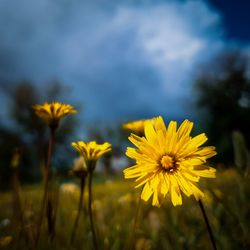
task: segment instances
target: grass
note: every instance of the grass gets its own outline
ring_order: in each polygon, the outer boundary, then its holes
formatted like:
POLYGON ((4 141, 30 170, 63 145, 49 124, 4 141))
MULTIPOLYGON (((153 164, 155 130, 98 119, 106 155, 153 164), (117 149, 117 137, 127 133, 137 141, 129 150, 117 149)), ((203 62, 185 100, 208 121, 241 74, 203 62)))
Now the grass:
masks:
MULTIPOLYGON (((182 206, 173 207, 170 200, 166 200, 161 208, 156 208, 142 201, 134 237, 136 250, 149 249, 166 249, 170 250, 189 249, 212 249, 203 219, 197 201, 193 198, 185 198, 182 206)), ((214 233, 218 249, 250 249, 249 225, 248 220, 250 216, 250 191, 249 180, 234 169, 219 171, 216 179, 201 181, 202 190, 206 190, 206 196, 203 202, 214 233)), ((132 234, 133 222, 137 207, 140 190, 134 190, 132 181, 112 177, 96 178, 93 189, 94 200, 93 207, 98 239, 99 249, 104 250, 129 249, 132 234)), ((64 185, 60 190, 58 215, 56 225, 56 235, 53 243, 47 242, 46 223, 43 223, 42 232, 38 249, 76 249, 81 250, 92 249, 92 243, 89 222, 87 215, 87 191, 84 198, 85 203, 75 239, 74 244, 69 245, 70 237, 78 206, 79 192, 78 183, 76 182, 77 187, 64 185)), ((2 192, 0 203, 0 249, 28 249, 21 231, 20 223, 15 217, 15 209, 13 205, 12 192, 2 192), (3 220, 9 219, 9 225, 4 225, 3 220)), ((33 230, 40 207, 42 192, 42 185, 23 186, 21 192, 25 223, 25 230, 29 232, 33 230)))

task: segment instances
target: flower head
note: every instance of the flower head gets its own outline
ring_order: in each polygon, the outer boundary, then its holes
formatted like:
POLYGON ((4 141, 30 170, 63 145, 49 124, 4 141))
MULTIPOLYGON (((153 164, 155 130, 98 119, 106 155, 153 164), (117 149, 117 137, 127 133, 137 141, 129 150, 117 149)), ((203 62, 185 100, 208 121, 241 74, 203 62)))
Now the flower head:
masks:
POLYGON ((88 170, 93 170, 95 166, 96 162, 101 156, 110 151, 111 151, 111 144, 110 144, 106 142, 103 144, 98 144, 94 141, 87 142, 79 141, 77 142, 72 142, 72 146, 79 152, 84 159, 88 170))
POLYGON ((146 122, 150 121, 150 122, 154 123, 155 119, 157 119, 157 117, 149 119, 144 119, 130 122, 123 124, 122 127, 123 129, 128 130, 138 135, 143 135, 144 133, 144 129, 146 122))
POLYGON ((207 137, 204 133, 192 138, 190 135, 193 125, 193 123, 187 120, 182 123, 178 129, 176 121, 171 121, 167 129, 161 116, 154 119, 154 122, 145 122, 144 137, 140 137, 131 133, 129 140, 138 148, 127 148, 127 156, 135 160, 137 164, 124 170, 125 178, 136 178, 136 187, 144 186, 141 194, 141 198, 146 201, 153 195, 152 205, 156 206, 160 206, 163 198, 169 193, 174 206, 182 204, 182 192, 188 196, 194 195, 197 200, 205 194, 194 184, 199 181, 200 177, 215 178, 215 169, 206 165, 206 160, 216 154, 215 147, 209 146, 199 147, 207 141, 207 137))
POLYGON ((142 134, 144 130, 144 124, 146 120, 136 120, 138 121, 129 122, 122 125, 122 127, 123 129, 131 131, 135 133, 136 134, 142 134))
POLYGON ((70 105, 57 102, 48 103, 46 102, 43 104, 39 104, 33 105, 33 109, 35 110, 36 115, 40 117, 50 125, 48 126, 57 127, 59 122, 61 118, 69 114, 73 114, 77 112, 74 108, 74 107, 70 105))

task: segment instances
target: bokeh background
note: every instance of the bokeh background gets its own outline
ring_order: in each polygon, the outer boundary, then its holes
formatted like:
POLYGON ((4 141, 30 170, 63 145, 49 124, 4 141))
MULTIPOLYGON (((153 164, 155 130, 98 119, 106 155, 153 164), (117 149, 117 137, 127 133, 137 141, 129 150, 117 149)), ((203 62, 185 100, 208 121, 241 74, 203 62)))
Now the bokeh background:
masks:
MULTIPOLYGON (((124 154, 127 144, 127 133, 121 130, 121 124, 129 121, 149 118, 162 115, 166 122, 173 120, 180 122, 187 118, 195 122, 194 135, 205 130, 209 139, 208 144, 217 146, 218 154, 211 163, 222 171, 235 171, 229 179, 236 175, 240 178, 247 178, 250 166, 250 41, 249 22, 250 2, 246 0, 239 1, 229 0, 93 0, 44 0, 40 1, 28 0, 0 0, 0 189, 6 193, 10 189, 11 172, 9 167, 17 151, 21 154, 19 170, 22 185, 36 185, 41 182, 42 173, 41 168, 46 152, 48 136, 45 124, 35 116, 31 108, 33 104, 48 101, 60 101, 74 105, 79 113, 62 122, 53 159, 53 168, 64 182, 76 156, 70 144, 71 141, 84 140, 110 141, 113 146, 113 154, 105 158, 98 171, 122 177, 122 169, 130 164, 124 154)), ((247 249, 247 238, 249 230, 244 228, 245 238, 231 249, 247 249)), ((242 204, 246 208, 244 220, 249 214, 249 196, 245 195, 242 204)), ((230 187, 235 190, 236 186, 229 181, 230 187)), ((217 186, 225 185, 220 182, 217 186)), ((104 181, 102 173, 100 179, 104 181)))

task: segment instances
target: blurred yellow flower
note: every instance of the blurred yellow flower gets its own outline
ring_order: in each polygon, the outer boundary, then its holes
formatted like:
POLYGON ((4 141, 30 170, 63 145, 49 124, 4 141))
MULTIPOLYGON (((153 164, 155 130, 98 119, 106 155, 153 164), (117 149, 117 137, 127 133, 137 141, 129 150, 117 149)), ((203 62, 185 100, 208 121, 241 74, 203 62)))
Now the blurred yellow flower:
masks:
POLYGON ((122 128, 126 130, 128 130, 138 135, 143 135, 144 133, 144 128, 146 123, 150 121, 153 125, 159 118, 157 117, 156 117, 149 119, 145 119, 129 122, 122 125, 122 128))
POLYGON ((215 169, 205 165, 208 158, 216 155, 215 148, 211 146, 199 147, 206 142, 208 137, 203 133, 193 138, 189 135, 193 127, 193 123, 187 120, 182 123, 178 129, 176 121, 171 121, 167 129, 161 116, 154 119, 154 122, 146 122, 144 132, 146 137, 140 137, 131 133, 129 140, 138 148, 132 148, 128 147, 126 153, 128 157, 137 160, 135 165, 124 170, 125 178, 136 178, 136 188, 144 185, 141 195, 141 198, 146 201, 153 195, 152 205, 156 206, 160 206, 163 198, 170 192, 172 202, 174 206, 182 204, 182 199, 181 190, 186 196, 194 195, 197 200, 203 197, 203 193, 194 183, 199 181, 200 177, 215 178, 215 169))
POLYGON ((51 126, 58 126, 58 122, 59 122, 61 118, 69 114, 73 114, 77 112, 72 105, 64 104, 59 102, 55 102, 49 103, 45 102, 44 104, 39 104, 33 105, 33 109, 35 110, 36 115, 43 119, 45 121, 51 126))
POLYGON ((103 144, 98 144, 94 141, 87 142, 79 141, 77 142, 72 142, 72 146, 81 154, 85 161, 88 168, 93 167, 98 159, 103 155, 108 152, 111 151, 111 144, 110 144, 106 142, 103 144), (92 164, 93 162, 93 166, 92 164))
POLYGON ((127 130, 134 132, 136 134, 142 134, 144 131, 144 125, 147 120, 136 120, 138 121, 129 122, 122 125, 122 128, 126 130, 127 130))

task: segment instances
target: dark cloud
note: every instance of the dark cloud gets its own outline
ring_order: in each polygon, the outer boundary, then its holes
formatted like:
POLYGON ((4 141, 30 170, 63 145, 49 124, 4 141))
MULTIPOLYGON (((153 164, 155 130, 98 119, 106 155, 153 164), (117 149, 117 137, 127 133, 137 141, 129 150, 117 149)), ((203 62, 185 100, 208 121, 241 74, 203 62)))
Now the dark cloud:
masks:
POLYGON ((142 1, 136 4, 132 1, 82 1, 46 1, 35 2, 30 0, 22 1, 15 0, 11 1, 3 0, 0 4, 0 80, 16 81, 23 78, 30 79, 39 84, 55 78, 71 85, 73 89, 72 98, 81 103, 85 106, 85 120, 113 121, 146 117, 162 114, 173 117, 193 116, 192 110, 186 107, 192 95, 190 85, 194 68, 202 61, 206 60, 224 47, 223 34, 220 24, 220 16, 208 7, 205 2, 191 1, 182 2, 178 1, 142 1))

